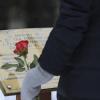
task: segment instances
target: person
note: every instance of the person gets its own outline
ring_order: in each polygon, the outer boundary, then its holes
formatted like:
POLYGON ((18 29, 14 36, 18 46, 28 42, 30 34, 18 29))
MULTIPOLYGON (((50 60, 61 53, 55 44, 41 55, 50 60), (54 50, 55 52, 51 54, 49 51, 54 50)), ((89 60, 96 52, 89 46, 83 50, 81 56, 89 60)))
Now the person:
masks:
POLYGON ((21 95, 22 100, 35 100, 35 96, 39 94, 41 84, 43 84, 51 79, 54 75, 58 75, 61 77, 60 78, 57 90, 57 100, 100 100, 100 0, 60 0, 60 11, 58 19, 56 23, 56 24, 51 32, 41 55, 38 61, 40 63, 35 68, 30 70, 26 76, 22 86, 21 95))

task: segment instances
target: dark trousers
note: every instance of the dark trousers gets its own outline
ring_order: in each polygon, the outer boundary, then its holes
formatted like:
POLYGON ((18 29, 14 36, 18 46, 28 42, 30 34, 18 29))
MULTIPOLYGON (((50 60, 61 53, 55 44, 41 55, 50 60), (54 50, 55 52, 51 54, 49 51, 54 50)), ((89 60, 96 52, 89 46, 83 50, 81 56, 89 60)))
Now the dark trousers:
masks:
POLYGON ((62 96, 58 94, 57 95, 57 100, 68 100, 62 96))
POLYGON ((86 98, 74 97, 68 97, 66 98, 58 94, 57 95, 57 100, 100 100, 100 98, 96 99, 98 98, 86 98))

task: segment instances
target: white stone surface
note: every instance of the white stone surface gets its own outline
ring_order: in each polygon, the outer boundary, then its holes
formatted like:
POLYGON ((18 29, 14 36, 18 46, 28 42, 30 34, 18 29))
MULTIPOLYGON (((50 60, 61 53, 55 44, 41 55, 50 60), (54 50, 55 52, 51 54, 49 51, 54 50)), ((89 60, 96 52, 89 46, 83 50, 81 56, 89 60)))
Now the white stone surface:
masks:
POLYGON ((55 91, 54 90, 51 94, 51 100, 57 100, 56 94, 58 93, 55 91))
POLYGON ((0 100, 16 100, 16 96, 15 95, 13 96, 4 96, 1 90, 0 91, 0 100))

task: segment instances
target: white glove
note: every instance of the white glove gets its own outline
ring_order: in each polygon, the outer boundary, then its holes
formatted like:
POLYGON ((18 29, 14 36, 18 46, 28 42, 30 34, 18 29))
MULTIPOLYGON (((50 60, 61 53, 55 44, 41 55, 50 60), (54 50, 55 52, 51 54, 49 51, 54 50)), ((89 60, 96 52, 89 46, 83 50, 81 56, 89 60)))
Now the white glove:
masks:
POLYGON ((53 78, 53 75, 45 71, 41 68, 39 64, 35 67, 36 68, 30 69, 27 73, 27 75, 26 75, 22 85, 21 92, 21 100, 35 100, 35 97, 39 94, 41 87, 40 89, 41 85, 42 84, 43 84, 47 82, 53 78))

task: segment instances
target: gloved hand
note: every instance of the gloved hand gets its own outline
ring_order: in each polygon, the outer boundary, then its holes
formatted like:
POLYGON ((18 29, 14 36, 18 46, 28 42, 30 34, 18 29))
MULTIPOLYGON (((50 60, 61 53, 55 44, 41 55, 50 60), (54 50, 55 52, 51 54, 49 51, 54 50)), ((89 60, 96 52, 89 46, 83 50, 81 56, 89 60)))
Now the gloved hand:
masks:
POLYGON ((33 88, 32 87, 28 88, 28 89, 25 87, 23 87, 27 89, 25 89, 23 89, 21 92, 21 100, 36 100, 36 96, 39 94, 40 90, 40 86, 33 88))
POLYGON ((21 100, 35 100, 35 97, 39 94, 41 87, 40 89, 41 85, 42 84, 43 84, 47 82, 54 77, 53 76, 53 75, 45 71, 41 68, 39 64, 34 68, 29 70, 26 75, 22 85, 21 92, 21 100))

